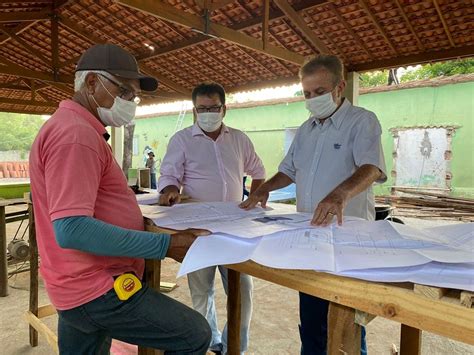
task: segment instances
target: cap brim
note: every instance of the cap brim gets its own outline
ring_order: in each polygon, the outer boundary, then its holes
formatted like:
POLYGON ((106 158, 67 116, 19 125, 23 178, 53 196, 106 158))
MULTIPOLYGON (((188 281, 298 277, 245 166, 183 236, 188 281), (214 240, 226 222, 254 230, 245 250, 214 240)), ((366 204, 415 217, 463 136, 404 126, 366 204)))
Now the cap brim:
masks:
POLYGON ((130 71, 114 70, 107 70, 110 74, 127 79, 138 79, 140 83, 140 86, 141 90, 146 91, 152 92, 157 90, 158 86, 158 80, 152 77, 143 75, 143 74, 135 72, 130 71))

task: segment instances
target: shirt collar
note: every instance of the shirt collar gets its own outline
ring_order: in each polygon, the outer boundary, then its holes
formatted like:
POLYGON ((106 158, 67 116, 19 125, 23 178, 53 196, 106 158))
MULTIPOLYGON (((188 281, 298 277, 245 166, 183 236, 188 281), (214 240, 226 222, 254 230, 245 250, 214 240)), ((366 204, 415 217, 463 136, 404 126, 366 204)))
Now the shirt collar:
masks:
MULTIPOLYGON (((349 109, 352 105, 346 98, 343 98, 343 101, 341 105, 327 120, 328 120, 334 125, 337 130, 339 130, 344 119, 349 109)), ((311 122, 315 125, 319 124, 319 120, 318 119, 313 117, 311 122)))
POLYGON ((106 129, 103 125, 94 115, 81 105, 73 100, 68 99, 60 102, 59 107, 65 109, 71 110, 77 113, 80 118, 85 120, 88 123, 102 136, 107 140, 109 136, 110 137, 106 129))
MULTIPOLYGON (((195 123, 192 127, 192 136, 204 136, 205 134, 201 128, 199 127, 197 123, 195 123)), ((221 133, 229 133, 229 128, 223 123, 222 122, 222 127, 219 137, 223 134, 221 133)))

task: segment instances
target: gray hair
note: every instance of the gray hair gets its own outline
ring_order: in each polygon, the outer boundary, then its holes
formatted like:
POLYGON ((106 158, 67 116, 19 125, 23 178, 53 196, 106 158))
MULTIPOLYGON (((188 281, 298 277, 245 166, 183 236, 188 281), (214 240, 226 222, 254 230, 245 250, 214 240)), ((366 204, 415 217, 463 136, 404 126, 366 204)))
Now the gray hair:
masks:
POLYGON ((303 64, 299 71, 299 76, 301 80, 306 76, 313 74, 320 69, 324 69, 330 72, 333 76, 333 80, 335 85, 336 85, 343 80, 343 73, 344 67, 342 62, 340 58, 334 55, 326 55, 323 54, 310 58, 303 64))
POLYGON ((85 70, 83 71, 77 71, 75 74, 74 87, 74 91, 76 92, 81 90, 85 86, 85 82, 86 78, 89 73, 94 73, 102 75, 108 78, 114 79, 112 75, 105 71, 97 70, 85 70))

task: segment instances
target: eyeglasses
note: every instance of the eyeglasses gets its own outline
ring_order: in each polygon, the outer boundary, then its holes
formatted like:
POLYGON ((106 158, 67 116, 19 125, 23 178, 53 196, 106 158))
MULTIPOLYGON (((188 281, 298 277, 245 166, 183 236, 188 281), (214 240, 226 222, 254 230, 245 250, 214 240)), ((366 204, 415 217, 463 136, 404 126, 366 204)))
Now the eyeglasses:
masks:
POLYGON ((223 106, 224 105, 219 105, 221 106, 202 107, 204 106, 196 107, 195 108, 198 114, 199 113, 212 112, 217 113, 215 112, 220 112, 223 106))
POLYGON ((100 74, 98 75, 100 75, 119 88, 119 97, 127 101, 133 101, 137 104, 139 104, 141 100, 134 92, 132 89, 128 88, 104 75, 100 74))

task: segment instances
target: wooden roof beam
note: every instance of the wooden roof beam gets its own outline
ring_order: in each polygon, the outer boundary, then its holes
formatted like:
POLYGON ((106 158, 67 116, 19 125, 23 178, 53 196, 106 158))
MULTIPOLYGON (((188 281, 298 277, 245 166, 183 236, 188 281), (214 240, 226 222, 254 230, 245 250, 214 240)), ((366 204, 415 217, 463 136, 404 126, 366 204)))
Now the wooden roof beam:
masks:
POLYGON ((44 111, 42 112, 32 112, 31 110, 27 110, 12 108, 6 108, 0 107, 0 112, 13 113, 29 114, 42 115, 49 115, 53 113, 56 109, 56 107, 44 108, 43 107, 44 111))
POLYGON ((369 57, 371 59, 373 59, 373 56, 367 47, 363 42, 360 37, 356 34, 348 24, 346 21, 339 12, 336 7, 333 3, 328 3, 329 8, 331 9, 338 19, 340 23, 344 26, 347 31, 354 39, 359 45, 366 53, 369 57))
MULTIPOLYGON (((136 58, 140 61, 155 58, 155 57, 184 49, 188 47, 213 40, 213 38, 205 35, 197 35, 193 37, 165 47, 155 49, 153 53, 140 55, 136 58)), ((236 24, 229 27, 234 30, 239 31, 259 25, 263 22, 263 15, 258 17, 254 17, 236 24)), ((325 3, 327 0, 304 0, 294 6, 295 11, 300 12, 325 3)), ((285 14, 280 10, 269 9, 269 21, 278 20, 284 18, 285 14)))
POLYGON ((399 0, 394 0, 400 12, 400 13, 404 19, 407 26, 410 29, 411 33, 414 37, 417 42, 420 49, 424 51, 425 51, 425 48, 423 44, 417 34, 401 5, 399 0))
POLYGON ((45 20, 49 20, 51 11, 49 10, 43 10, 41 11, 36 11, 32 12, 32 11, 26 12, 28 11, 20 12, 4 12, 0 13, 0 23, 9 22, 19 22, 30 21, 45 20))
POLYGON ((439 17, 441 21, 445 32, 452 47, 455 47, 456 45, 452 37, 451 33, 445 20, 439 5, 437 0, 433 0, 433 2, 439 17))
POLYGON ((209 5, 209 11, 211 11, 211 12, 219 9, 225 6, 234 2, 236 1, 234 0, 218 0, 209 5))
POLYGON ((266 50, 268 46, 269 30, 269 20, 270 4, 270 0, 264 0, 264 8, 262 26, 262 33, 263 49, 266 50))
POLYGON ((470 57, 474 56, 474 45, 470 46, 458 47, 443 50, 426 52, 422 53, 388 59, 380 60, 359 64, 354 65, 350 67, 350 71, 355 71, 360 72, 372 70, 379 70, 400 67, 425 63, 436 61, 450 60, 465 57, 470 57))
MULTIPOLYGON (((78 25, 74 22, 66 18, 60 17, 60 22, 65 26, 69 28, 72 32, 90 42, 97 43, 105 43, 106 41, 84 29, 78 25)), ((190 96, 191 93, 188 89, 176 83, 165 77, 161 74, 146 66, 142 64, 139 64, 141 71, 158 79, 161 83, 174 90, 190 96)))
POLYGON ((8 60, 5 58, 0 56, 0 63, 4 63, 0 67, 0 74, 4 74, 42 81, 49 83, 49 85, 54 87, 70 95, 74 93, 66 84, 72 84, 74 80, 73 76, 67 76, 61 75, 56 78, 52 75, 48 73, 41 72, 28 69, 8 60))
POLYGON ((50 68, 50 62, 40 51, 35 48, 34 48, 28 43, 20 37, 15 34, 15 32, 10 30, 5 27, 0 25, 0 32, 8 36, 22 47, 28 52, 32 55, 40 60, 46 65, 50 68))
POLYGON ((282 48, 269 45, 267 50, 263 50, 262 42, 260 40, 224 26, 210 22, 208 24, 208 33, 205 33, 206 29, 206 25, 204 19, 198 16, 179 11, 174 7, 163 3, 150 0, 118 0, 119 3, 146 13, 158 18, 175 23, 179 25, 199 31, 201 33, 217 37, 222 39, 263 53, 286 61, 298 64, 302 64, 305 58, 298 54, 282 48))
POLYGON ((16 105, 31 106, 42 107, 57 108, 58 104, 54 102, 46 102, 42 101, 26 100, 12 99, 4 98, 0 98, 0 104, 7 104, 16 105))
POLYGON ((365 1, 363 0, 359 0, 359 4, 364 10, 367 14, 375 26, 382 35, 389 46, 396 55, 400 55, 398 51, 394 46, 388 37, 385 31, 382 27, 377 20, 375 16, 367 5, 365 1))
POLYGON ((288 18, 303 34, 313 45, 320 53, 330 53, 329 49, 326 46, 316 35, 308 26, 303 17, 294 10, 290 3, 286 0, 274 0, 275 4, 279 7, 288 18))

